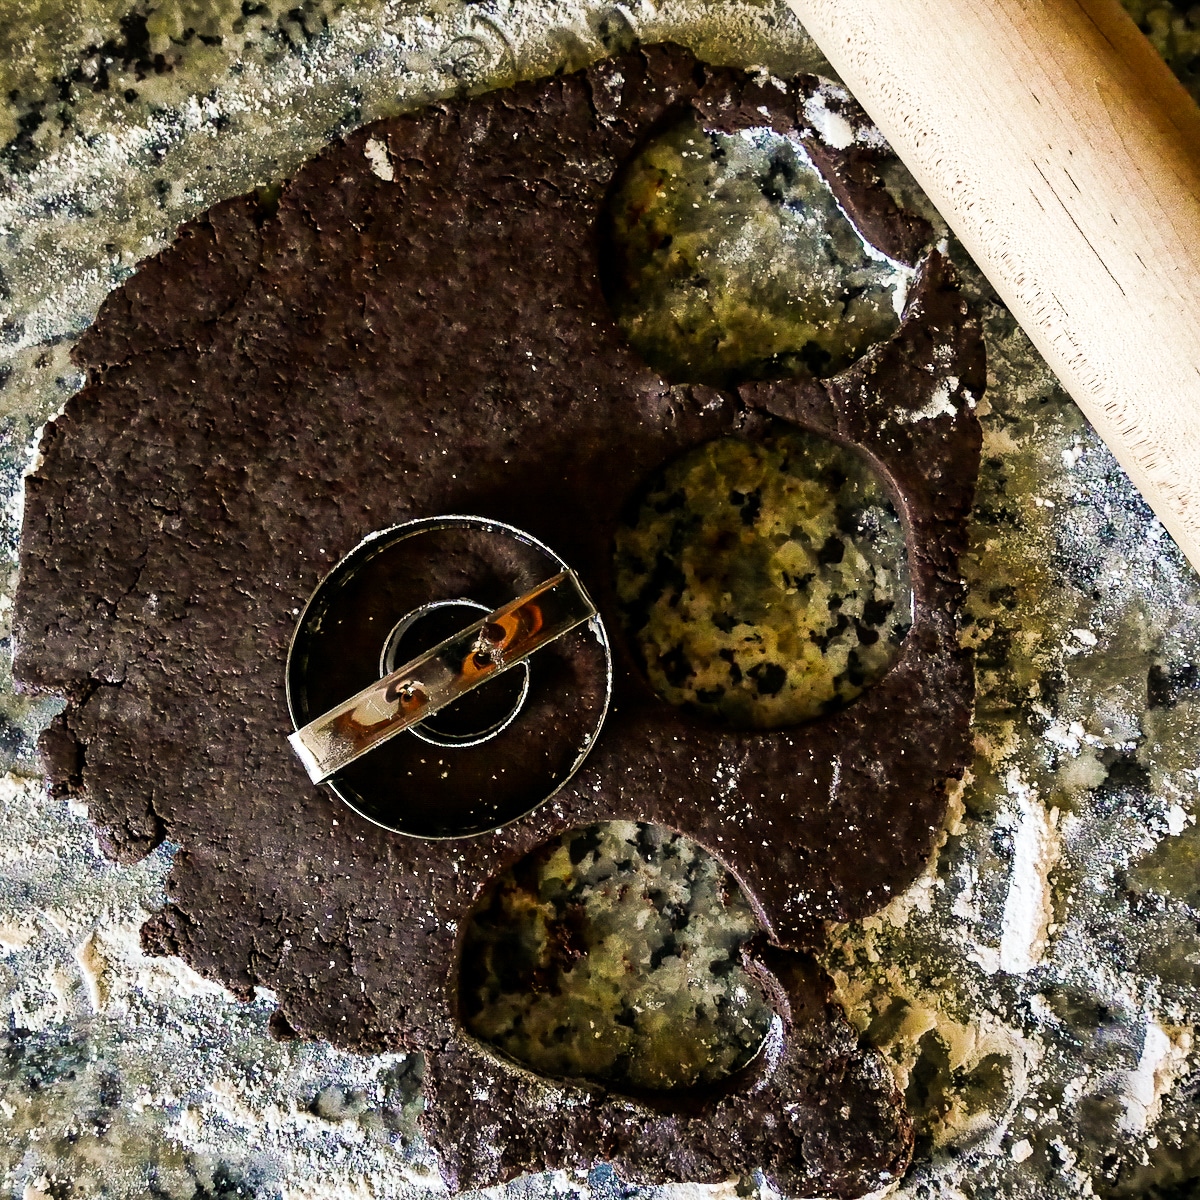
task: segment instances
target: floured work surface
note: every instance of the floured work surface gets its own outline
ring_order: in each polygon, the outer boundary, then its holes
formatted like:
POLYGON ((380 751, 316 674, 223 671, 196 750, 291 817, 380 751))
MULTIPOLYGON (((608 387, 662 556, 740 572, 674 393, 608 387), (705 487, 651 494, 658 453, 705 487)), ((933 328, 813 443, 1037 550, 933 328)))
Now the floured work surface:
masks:
POLYGON ((936 252, 924 259, 898 332, 831 380, 749 383, 735 392, 667 384, 627 348, 602 294, 597 219, 616 170, 663 119, 693 112, 708 128, 796 128, 865 236, 896 259, 914 261, 930 231, 875 185, 876 150, 856 143, 837 153, 811 135, 803 79, 791 90, 698 64, 680 50, 653 48, 569 76, 368 126, 305 167, 270 210, 253 197, 218 205, 110 299, 77 351, 91 378, 44 437, 42 465, 28 483, 18 620, 21 680, 70 698, 45 744, 56 789, 84 792, 114 854, 135 860, 165 838, 179 844, 165 908, 144 937, 243 994, 262 984, 280 995, 275 1027, 359 1050, 430 1049, 425 1120, 449 1180, 465 1187, 606 1156, 629 1178, 718 1180, 760 1169, 787 1191, 858 1195, 891 1181, 908 1159, 910 1128, 889 1073, 846 1023, 808 952, 823 942, 823 922, 869 914, 917 877, 942 829, 949 785, 968 762, 973 672, 954 619, 965 592, 958 574, 980 443, 973 407, 985 383, 979 326, 936 252), (893 488, 906 522, 915 616, 897 665, 846 709, 770 735, 710 726, 656 698, 618 635, 615 708, 585 769, 551 804, 491 835, 441 844, 396 837, 361 823, 308 783, 284 741, 283 662, 296 613, 325 571, 366 534, 411 517, 474 511, 532 531, 580 571, 604 613, 613 613, 612 540, 624 504, 668 460, 717 436, 762 437, 783 420, 860 448, 893 488), (747 961, 780 1017, 782 1040, 715 1089, 654 1098, 549 1084, 500 1063, 462 1034, 453 1014, 458 930, 489 878, 562 830, 609 818, 653 821, 693 835, 740 878, 779 949, 758 947, 747 961), (735 769, 738 791, 712 786, 735 769))

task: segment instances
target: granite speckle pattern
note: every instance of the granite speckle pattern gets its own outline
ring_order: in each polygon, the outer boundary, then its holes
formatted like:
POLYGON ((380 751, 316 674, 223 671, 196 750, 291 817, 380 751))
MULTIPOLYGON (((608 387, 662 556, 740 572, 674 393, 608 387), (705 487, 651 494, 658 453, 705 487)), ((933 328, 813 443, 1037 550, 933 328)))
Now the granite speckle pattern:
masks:
MULTIPOLYGON (((612 258, 609 294, 621 328, 642 357, 671 380, 716 384, 809 371, 821 377, 835 374, 896 330, 913 272, 867 243, 838 205, 835 196, 798 141, 759 128, 732 135, 709 132, 690 120, 654 139, 626 168, 610 202, 612 258)), ((833 115, 822 105, 817 118, 826 129, 833 115)), ((835 126, 840 140, 853 142, 853 131, 835 126)))
POLYGON ((464 952, 462 992, 466 1028, 516 1061, 546 1076, 590 1078, 628 1088, 661 1090, 718 1082, 751 1061, 768 1033, 773 1013, 761 990, 740 965, 740 949, 760 926, 734 879, 697 845, 656 825, 608 821, 547 844, 500 877, 486 895, 468 931, 464 952))
POLYGON ((902 524, 883 483, 861 454, 794 428, 781 427, 758 444, 734 437, 707 443, 669 465, 648 484, 632 520, 616 533, 616 585, 629 635, 639 649, 651 686, 671 704, 742 727, 777 730, 844 707, 889 670, 912 623, 913 598, 902 524))
MULTIPOLYGON (((981 413, 986 447, 971 550, 968 638, 979 650, 978 757, 936 861, 921 881, 882 915, 838 929, 828 964, 857 1026, 889 1055, 919 1125, 918 1157, 898 1194, 908 1197, 1188 1197, 1200 1186, 1193 1038, 1200 1011, 1198 858, 1200 594, 1195 576, 996 299, 964 263, 985 311, 991 380, 981 413)), ((265 5, 62 3, 21 0, 6 9, 0 48, 0 442, 4 584, 0 621, 7 623, 24 472, 41 426, 81 383, 66 354, 104 296, 184 220, 223 196, 274 183, 339 131, 434 96, 577 65, 635 37, 679 39, 714 61, 761 64, 780 75, 822 64, 782 5, 496 3, 265 5)), ((101 858, 83 813, 42 795, 31 743, 54 706, 13 695, 0 658, 0 752, 12 772, 0 788, 0 967, 6 1004, 0 1099, 0 1177, 9 1196, 414 1195, 435 1191, 421 1147, 406 1136, 416 1065, 269 1038, 269 997, 244 1004, 167 960, 147 959, 129 935, 160 902, 171 847, 130 868, 101 858)), ((1127 5, 1195 93, 1200 15, 1183 5, 1127 0, 1127 5)), ((541 1176, 505 1188, 514 1198, 576 1195, 615 1200, 632 1193, 601 1163, 587 1177, 541 1176)), ((911 181, 897 171, 888 186, 914 197, 911 181)), ((753 1192, 753 1178, 720 1194, 753 1192)))

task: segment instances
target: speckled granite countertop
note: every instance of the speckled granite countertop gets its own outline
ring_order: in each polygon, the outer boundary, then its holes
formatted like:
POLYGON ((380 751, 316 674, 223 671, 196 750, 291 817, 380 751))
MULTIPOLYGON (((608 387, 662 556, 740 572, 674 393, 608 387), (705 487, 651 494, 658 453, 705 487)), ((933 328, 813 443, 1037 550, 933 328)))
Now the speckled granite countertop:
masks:
MULTIPOLYGON (((918 1155, 898 1194, 915 1197, 1193 1196, 1200 1193, 1200 1134, 1192 1040, 1200 1017, 1200 666, 1200 596, 1195 575, 968 262, 966 283, 985 311, 990 371, 983 468, 967 571, 972 587, 964 636, 978 647, 977 760, 940 852, 921 881, 880 915, 835 931, 827 963, 852 1021, 890 1057, 918 1126, 918 1155)), ((478 3, 263 3, 16 0, 5 6, 0 50, 0 480, 4 569, 0 621, 10 612, 25 473, 40 429, 82 382, 67 353, 105 295, 191 216, 221 198, 279 182, 332 137, 426 99, 577 67, 634 39, 680 41, 713 62, 830 73, 792 16, 775 3, 574 4, 519 0, 478 3)), ((34 743, 55 705, 12 694, 7 640, 0 664, 0 862, 0 974, 5 996, 0 1064, 0 1175, 6 1197, 390 1196, 441 1189, 431 1157, 415 1129, 421 1062, 398 1055, 365 1058, 268 1036, 269 995, 245 1005, 174 960, 144 956, 137 928, 160 905, 173 848, 166 844, 132 868, 102 858, 84 811, 44 796, 34 743)), ((1126 0, 1181 78, 1200 92, 1200 9, 1126 0)), ((698 956, 747 922, 740 908, 724 919, 705 870, 691 870, 676 902, 692 906, 698 956)), ((628 1194, 602 1164, 585 1177, 537 1176, 510 1186, 513 1195, 628 1194)), ((617 828, 591 841, 565 871, 630 857, 637 830, 617 828)), ((718 1190, 745 1196, 762 1186, 751 1178, 718 1190)), ((668 997, 670 977, 652 972, 648 987, 668 997)), ((590 919, 609 920, 602 895, 590 919)))

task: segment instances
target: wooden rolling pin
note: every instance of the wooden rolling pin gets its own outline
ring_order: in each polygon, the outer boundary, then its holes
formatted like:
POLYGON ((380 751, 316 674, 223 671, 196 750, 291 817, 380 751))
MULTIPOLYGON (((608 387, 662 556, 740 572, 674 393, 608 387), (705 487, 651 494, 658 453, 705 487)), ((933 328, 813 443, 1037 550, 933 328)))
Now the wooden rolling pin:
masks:
POLYGON ((1116 0, 788 0, 789 5, 917 179, 1194 566, 1200 569, 1200 111, 1116 0))

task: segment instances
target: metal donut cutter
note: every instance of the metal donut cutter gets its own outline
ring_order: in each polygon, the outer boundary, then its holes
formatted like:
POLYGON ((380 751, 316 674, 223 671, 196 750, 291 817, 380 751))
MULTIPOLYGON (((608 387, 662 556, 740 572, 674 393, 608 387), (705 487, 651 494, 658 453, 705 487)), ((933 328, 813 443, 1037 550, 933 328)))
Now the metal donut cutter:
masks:
POLYGON ((607 711, 612 675, 608 638, 596 608, 576 574, 551 550, 527 532, 487 518, 455 515, 415 520, 382 531, 360 542, 321 582, 298 620, 286 667, 289 710, 296 729, 288 739, 314 783, 326 784, 356 811, 391 830, 418 836, 465 836, 505 823, 540 805, 574 774, 593 745, 607 711), (592 673, 601 676, 605 699, 582 736, 570 737, 548 771, 540 753, 514 766, 528 785, 487 815, 485 798, 458 795, 459 789, 478 786, 479 772, 439 771, 433 796, 422 788, 421 808, 437 812, 481 808, 480 818, 451 829, 402 810, 395 798, 398 762, 417 754, 427 764, 431 746, 444 751, 444 759, 472 753, 496 758, 495 739, 521 740, 521 724, 546 717, 545 702, 570 707, 572 700, 560 671, 543 669, 533 657, 575 632, 594 648, 592 673), (476 590, 453 578, 414 605, 406 582, 437 578, 439 560, 453 564, 464 535, 477 552, 485 546, 501 578, 478 579, 476 590), (364 759, 391 744, 391 765, 371 772, 364 759), (348 696, 330 704, 330 696, 370 671, 378 674, 348 696), (524 581, 538 559, 550 570, 529 588, 524 581), (337 680, 317 678, 333 660, 340 666, 337 680), (511 589, 516 597, 495 605, 496 586, 511 589), (522 567, 503 563, 515 553, 522 567), (407 733, 405 747, 393 742, 407 733))

